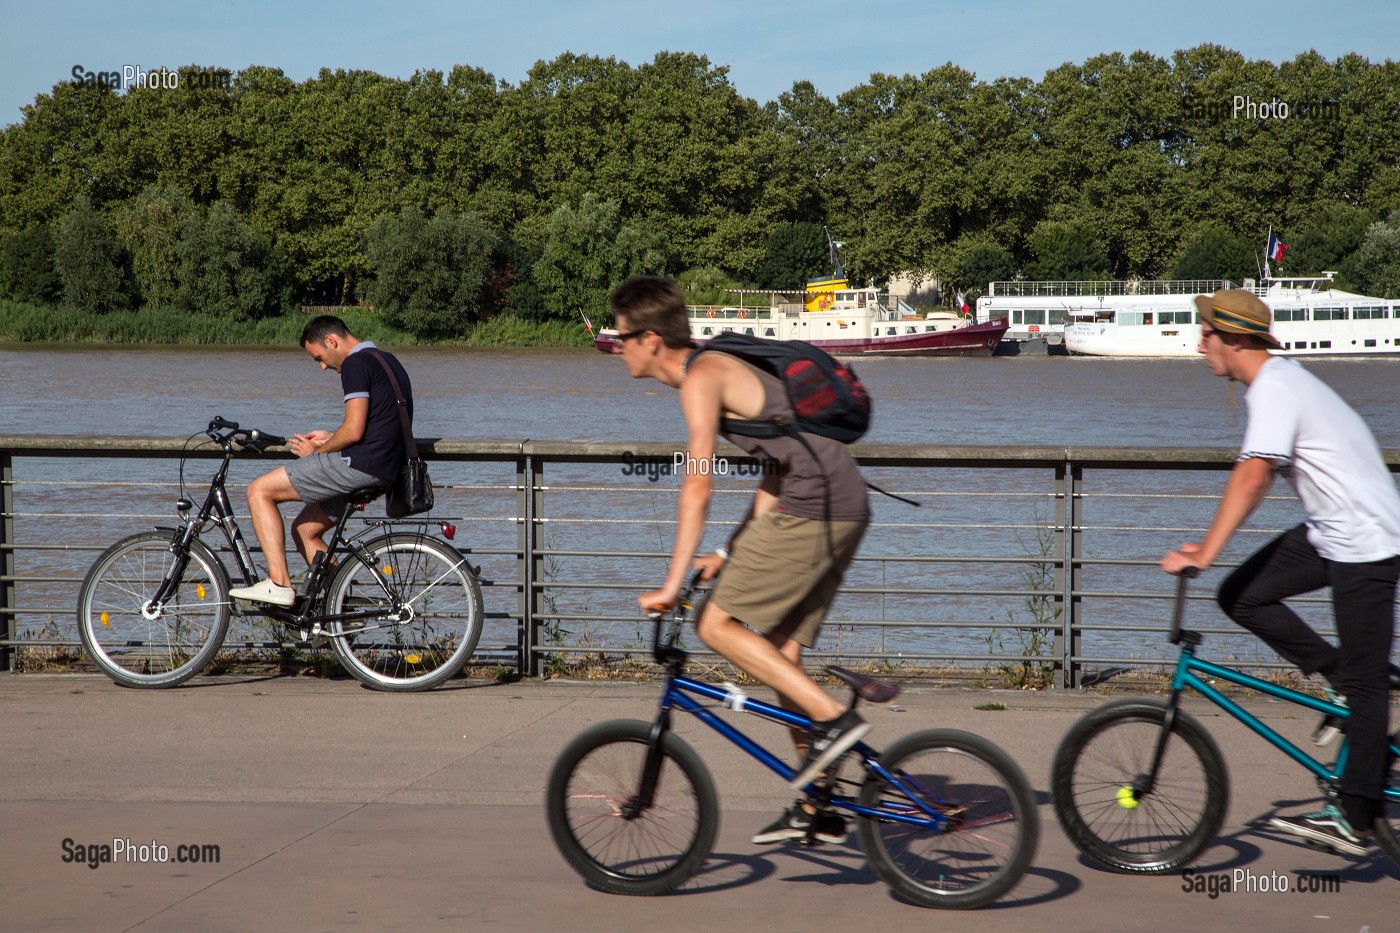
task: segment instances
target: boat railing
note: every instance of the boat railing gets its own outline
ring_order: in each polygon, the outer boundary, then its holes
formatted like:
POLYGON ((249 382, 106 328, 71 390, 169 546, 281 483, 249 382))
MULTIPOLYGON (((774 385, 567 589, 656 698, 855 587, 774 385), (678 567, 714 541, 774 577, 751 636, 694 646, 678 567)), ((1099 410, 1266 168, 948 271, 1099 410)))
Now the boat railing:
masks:
POLYGON ((1056 281, 996 281, 989 284, 988 297, 1050 298, 1092 296, 1124 296, 1190 294, 1209 294, 1221 289, 1237 287, 1228 280, 1129 280, 1056 281))

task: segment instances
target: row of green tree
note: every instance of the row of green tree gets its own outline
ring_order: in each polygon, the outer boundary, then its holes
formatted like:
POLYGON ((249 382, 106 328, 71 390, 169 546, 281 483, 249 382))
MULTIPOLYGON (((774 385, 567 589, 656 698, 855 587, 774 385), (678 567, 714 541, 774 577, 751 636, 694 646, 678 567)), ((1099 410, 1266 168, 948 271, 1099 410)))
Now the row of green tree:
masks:
POLYGON ((607 289, 631 272, 678 275, 699 300, 721 300, 728 285, 787 288, 830 270, 823 226, 840 238, 847 271, 859 281, 907 273, 974 291, 995 278, 1242 277, 1255 275, 1269 226, 1290 244, 1284 272, 1339 270, 1351 285, 1377 293, 1400 293, 1400 154, 1400 64, 1305 54, 1277 65, 1206 44, 1170 56, 1107 54, 1030 78, 982 80, 950 63, 921 75, 882 75, 830 100, 804 81, 765 105, 739 95, 724 69, 695 54, 666 52, 641 65, 569 54, 536 65, 517 86, 467 66, 395 80, 367 72, 328 71, 298 84, 273 68, 249 67, 224 88, 190 80, 176 90, 57 84, 0 134, 0 296, 98 309, 153 304, 255 320, 288 305, 370 303, 413 333, 446 334, 503 311, 540 320, 605 309, 607 289))

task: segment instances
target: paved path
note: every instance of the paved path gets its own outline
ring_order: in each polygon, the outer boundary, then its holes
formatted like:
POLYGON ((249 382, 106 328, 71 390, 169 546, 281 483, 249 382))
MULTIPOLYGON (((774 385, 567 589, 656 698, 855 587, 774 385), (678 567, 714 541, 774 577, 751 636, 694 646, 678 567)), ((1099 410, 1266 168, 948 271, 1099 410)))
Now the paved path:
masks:
MULTIPOLYGON (((1263 827, 1276 807, 1290 812, 1317 801, 1313 779, 1206 706, 1192 704, 1226 751, 1233 784, 1225 837, 1194 866, 1199 873, 1336 873, 1340 893, 1187 893, 1180 875, 1139 878, 1110 874, 1084 863, 1060 831, 1048 806, 1049 761, 1060 735, 1100 698, 1074 694, 909 689, 894 708, 871 709, 872 743, 920 728, 950 726, 981 732, 1019 759, 1041 800, 1042 841, 1032 869, 1010 896, 991 908, 969 913, 923 911, 896 901, 866 867, 856 843, 811 849, 753 846, 747 838, 791 800, 781 782, 696 724, 683 721, 681 733, 698 748, 719 783, 724 815, 714 854, 687 889, 664 898, 617 898, 588 890, 561 860, 549 839, 540 804, 545 773, 558 749, 580 729, 607 718, 649 718, 655 686, 557 682, 461 686, 411 696, 374 693, 349 680, 202 678, 174 691, 121 690, 101 676, 0 675, 0 930, 412 930, 490 927, 499 930, 765 930, 935 929, 939 931, 1207 929, 1374 932, 1400 929, 1400 873, 1380 856, 1357 863, 1287 842, 1263 827), (65 863, 78 846, 116 840, 140 844, 218 846, 218 863, 65 863), (1006 705, 1002 712, 975 709, 991 701, 1006 705)), ((1270 700, 1250 707, 1296 742, 1310 734, 1314 720, 1270 700)))

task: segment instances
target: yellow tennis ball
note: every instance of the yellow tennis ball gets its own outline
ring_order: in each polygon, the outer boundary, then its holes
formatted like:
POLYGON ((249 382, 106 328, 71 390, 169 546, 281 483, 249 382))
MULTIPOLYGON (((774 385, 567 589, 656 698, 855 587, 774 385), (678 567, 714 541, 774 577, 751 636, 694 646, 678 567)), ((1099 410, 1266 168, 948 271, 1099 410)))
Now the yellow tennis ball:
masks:
POLYGON ((1131 810, 1137 807, 1139 803, 1130 787, 1125 786, 1119 789, 1116 796, 1117 802, 1122 808, 1131 810))

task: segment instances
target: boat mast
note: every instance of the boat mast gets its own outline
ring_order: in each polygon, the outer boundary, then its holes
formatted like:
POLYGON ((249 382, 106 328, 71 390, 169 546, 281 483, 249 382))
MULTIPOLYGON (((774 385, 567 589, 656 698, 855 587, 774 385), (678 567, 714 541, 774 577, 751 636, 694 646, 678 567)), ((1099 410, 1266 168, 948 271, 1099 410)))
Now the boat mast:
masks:
POLYGON ((836 241, 832 238, 828 228, 824 225, 823 230, 827 241, 829 256, 834 272, 832 277, 840 279, 845 279, 846 275, 839 257, 839 247, 845 246, 845 243, 836 241))

